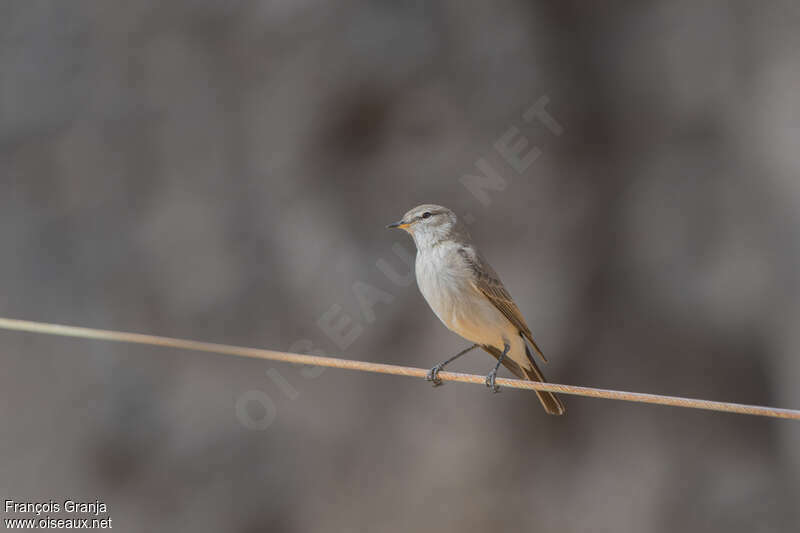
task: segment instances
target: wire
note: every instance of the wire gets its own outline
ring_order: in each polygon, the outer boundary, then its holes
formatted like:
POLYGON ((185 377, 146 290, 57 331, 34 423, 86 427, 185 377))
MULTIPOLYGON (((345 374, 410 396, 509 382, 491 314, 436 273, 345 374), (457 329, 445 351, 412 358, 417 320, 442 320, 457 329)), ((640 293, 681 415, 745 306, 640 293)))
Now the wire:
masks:
MULTIPOLYGON (((309 365, 423 378, 428 374, 427 369, 336 358, 291 353, 150 335, 11 319, 0 317, 0 329, 70 337, 166 347, 309 365)), ((497 378, 496 383, 509 388, 546 391, 588 397, 690 408, 777 418, 800 420, 800 410, 787 409, 651 394, 601 389, 579 386, 536 382, 504 378, 497 378)), ((442 381, 451 381, 484 384, 485 376, 443 371, 438 374, 442 381)))

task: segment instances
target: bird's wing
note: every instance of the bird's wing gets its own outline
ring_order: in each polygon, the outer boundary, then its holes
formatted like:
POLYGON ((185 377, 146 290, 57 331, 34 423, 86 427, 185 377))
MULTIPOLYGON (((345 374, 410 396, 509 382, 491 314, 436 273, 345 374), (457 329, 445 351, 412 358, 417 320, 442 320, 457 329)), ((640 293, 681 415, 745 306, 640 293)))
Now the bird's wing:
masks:
POLYGON ((466 261, 474 272, 473 283, 475 289, 487 297, 490 301, 520 332, 530 343, 544 362, 548 361, 534 340, 532 334, 525 321, 519 309, 493 269, 480 255, 474 248, 465 246, 459 249, 459 253, 466 261))

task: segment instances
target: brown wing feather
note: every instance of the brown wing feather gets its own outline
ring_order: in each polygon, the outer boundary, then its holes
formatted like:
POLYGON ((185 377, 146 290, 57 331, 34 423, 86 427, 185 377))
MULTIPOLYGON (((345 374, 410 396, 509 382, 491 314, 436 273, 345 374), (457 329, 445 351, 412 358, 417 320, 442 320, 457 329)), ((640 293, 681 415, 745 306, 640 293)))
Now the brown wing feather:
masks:
POLYGON ((475 288, 486 296, 520 332, 530 343, 538 355, 546 362, 548 361, 532 337, 532 333, 528 327, 519 309, 493 269, 474 249, 460 248, 459 252, 469 263, 476 275, 473 281, 475 288))

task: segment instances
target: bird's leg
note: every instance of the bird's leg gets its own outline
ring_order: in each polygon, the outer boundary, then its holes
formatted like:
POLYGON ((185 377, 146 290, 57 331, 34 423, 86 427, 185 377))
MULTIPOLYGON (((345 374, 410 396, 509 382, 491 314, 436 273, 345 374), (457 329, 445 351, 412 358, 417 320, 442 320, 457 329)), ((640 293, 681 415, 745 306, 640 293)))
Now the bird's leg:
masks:
POLYGON ((477 347, 480 345, 474 343, 473 345, 463 350, 452 357, 441 363, 431 368, 426 377, 426 380, 432 382, 434 387, 442 384, 441 380, 438 376, 439 371, 443 369, 446 365, 477 347))
POLYGON ((510 349, 510 345, 508 343, 504 343, 504 349, 502 353, 498 358, 497 362, 495 366, 486 377, 485 384, 495 393, 499 392, 500 388, 495 384, 496 378, 496 374, 504 358, 507 354, 510 349))

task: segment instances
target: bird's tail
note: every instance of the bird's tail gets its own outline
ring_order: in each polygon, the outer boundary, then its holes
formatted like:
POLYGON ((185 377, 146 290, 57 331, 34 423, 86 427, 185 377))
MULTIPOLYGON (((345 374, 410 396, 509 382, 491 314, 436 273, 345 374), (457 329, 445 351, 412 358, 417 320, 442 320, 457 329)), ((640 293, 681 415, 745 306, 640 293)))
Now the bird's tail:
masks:
MULTIPOLYGON (((565 414, 565 407, 558 397, 554 393, 547 391, 543 391, 535 390, 536 393, 546 412, 552 415, 561 415, 565 414)), ((546 379, 534 360, 526 343, 525 348, 526 354, 532 368, 522 367, 523 372, 528 380, 546 383, 546 379)))
MULTIPOLYGON (((529 348, 523 338, 523 343, 525 347, 526 354, 530 364, 530 368, 521 366, 509 357, 504 357, 501 362, 507 369, 517 377, 521 379, 527 379, 531 381, 547 382, 542 373, 533 359, 529 348)), ((565 406, 553 392, 535 390, 536 393, 546 412, 552 415, 563 415, 565 412, 565 406)), ((483 349, 496 358, 499 358, 501 354, 500 350, 492 346, 482 345, 483 349)))

